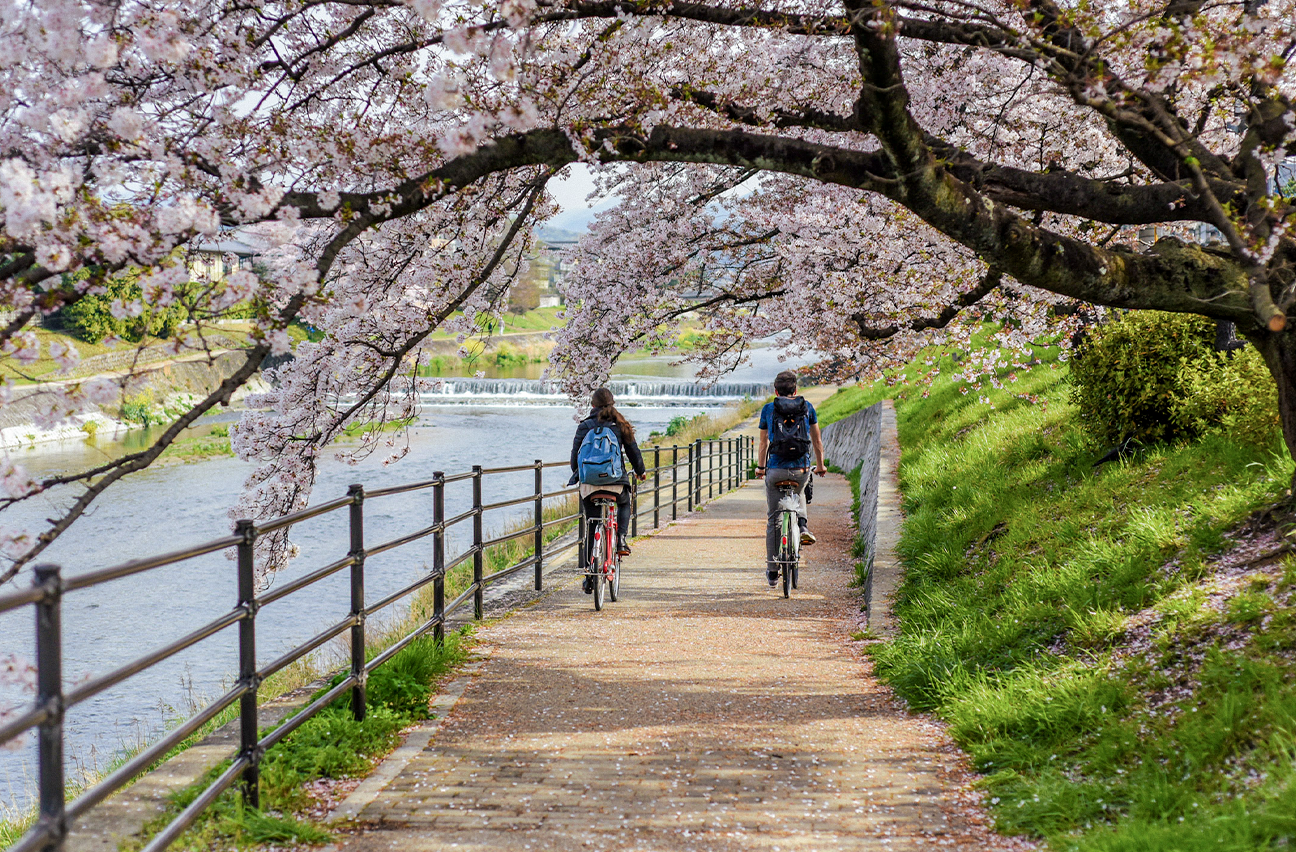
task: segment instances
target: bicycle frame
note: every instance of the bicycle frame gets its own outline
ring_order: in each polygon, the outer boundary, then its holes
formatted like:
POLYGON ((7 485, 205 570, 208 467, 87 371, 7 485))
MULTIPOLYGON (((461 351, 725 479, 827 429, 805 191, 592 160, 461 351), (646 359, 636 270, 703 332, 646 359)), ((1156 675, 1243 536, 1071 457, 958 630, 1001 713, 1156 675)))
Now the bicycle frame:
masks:
POLYGON ((602 610, 604 585, 606 584, 612 601, 616 602, 619 592, 619 566, 620 558, 617 552, 618 526, 616 516, 616 500, 595 497, 593 501, 600 510, 598 516, 587 518, 586 555, 584 574, 593 576, 594 588, 593 593, 595 610, 602 610))

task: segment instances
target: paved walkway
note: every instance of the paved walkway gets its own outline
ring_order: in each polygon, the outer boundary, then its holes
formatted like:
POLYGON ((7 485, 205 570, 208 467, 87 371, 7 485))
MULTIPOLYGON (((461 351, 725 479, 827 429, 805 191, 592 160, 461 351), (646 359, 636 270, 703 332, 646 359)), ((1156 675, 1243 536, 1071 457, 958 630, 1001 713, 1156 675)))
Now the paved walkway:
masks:
POLYGON ((849 487, 839 475, 818 481, 811 517, 821 542, 807 551, 799 588, 786 600, 763 580, 762 491, 754 482, 637 545, 624 570, 621 599, 598 612, 574 582, 478 634, 489 654, 442 725, 359 814, 363 827, 339 844, 347 852, 459 850, 848 850, 999 847, 1004 843, 981 826, 956 752, 933 723, 907 714, 870 675, 870 665, 849 635, 860 619, 851 579, 849 487))

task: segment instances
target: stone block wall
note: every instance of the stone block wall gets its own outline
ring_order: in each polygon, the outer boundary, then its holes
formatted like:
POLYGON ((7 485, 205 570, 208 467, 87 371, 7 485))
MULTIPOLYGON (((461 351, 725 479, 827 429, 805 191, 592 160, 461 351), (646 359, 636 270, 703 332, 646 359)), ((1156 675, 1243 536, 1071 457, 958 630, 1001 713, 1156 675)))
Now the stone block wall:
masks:
POLYGON ((879 402, 848 417, 823 427, 822 433, 826 458, 835 467, 845 472, 860 471, 860 501, 857 533, 864 546, 864 589, 866 606, 871 603, 871 585, 876 544, 883 404, 879 402))

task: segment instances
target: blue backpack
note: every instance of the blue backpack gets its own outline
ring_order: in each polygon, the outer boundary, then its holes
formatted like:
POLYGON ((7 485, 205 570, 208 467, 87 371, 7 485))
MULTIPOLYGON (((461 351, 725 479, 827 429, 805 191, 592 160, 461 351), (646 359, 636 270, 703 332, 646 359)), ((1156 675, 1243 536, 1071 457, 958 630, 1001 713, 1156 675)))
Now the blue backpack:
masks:
POLYGON ((610 425, 600 425, 591 429, 583 439, 577 455, 578 478, 582 484, 597 485, 604 485, 622 481, 624 474, 621 445, 617 434, 610 425))

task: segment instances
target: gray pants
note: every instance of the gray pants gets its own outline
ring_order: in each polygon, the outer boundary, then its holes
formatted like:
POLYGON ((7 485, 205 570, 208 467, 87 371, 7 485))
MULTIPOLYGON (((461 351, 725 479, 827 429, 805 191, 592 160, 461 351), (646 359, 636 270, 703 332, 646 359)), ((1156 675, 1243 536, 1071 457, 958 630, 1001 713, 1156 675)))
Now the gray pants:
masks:
POLYGON ((807 512, 804 494, 804 488, 810 476, 809 469, 787 469, 771 468, 766 470, 765 487, 767 503, 767 571, 777 571, 775 560, 779 549, 781 534, 779 518, 779 503, 783 493, 776 485, 782 481, 796 481, 799 498, 798 517, 803 520, 807 518, 807 512))

